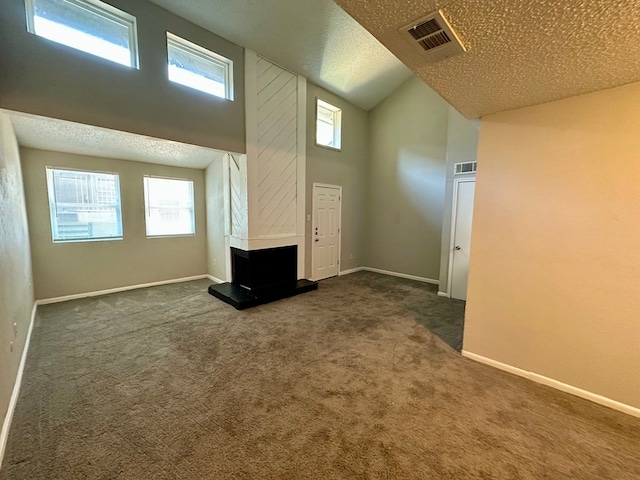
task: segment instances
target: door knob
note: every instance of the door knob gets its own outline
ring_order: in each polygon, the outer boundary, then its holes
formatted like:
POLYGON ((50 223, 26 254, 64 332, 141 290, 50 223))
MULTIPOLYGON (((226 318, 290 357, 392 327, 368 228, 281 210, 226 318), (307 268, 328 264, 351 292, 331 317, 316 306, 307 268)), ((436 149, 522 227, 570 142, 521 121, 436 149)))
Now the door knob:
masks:
POLYGON ((455 245, 455 250, 461 250, 461 247, 457 245, 456 247, 455 245))

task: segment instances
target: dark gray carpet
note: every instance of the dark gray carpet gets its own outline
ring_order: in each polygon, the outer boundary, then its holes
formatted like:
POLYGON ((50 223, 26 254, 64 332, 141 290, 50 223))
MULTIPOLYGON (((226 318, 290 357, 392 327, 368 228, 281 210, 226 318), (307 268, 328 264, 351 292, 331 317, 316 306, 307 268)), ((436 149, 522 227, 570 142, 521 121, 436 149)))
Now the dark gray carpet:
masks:
POLYGON ((462 358, 453 348, 459 348, 462 303, 437 297, 432 286, 364 272, 322 282, 318 291, 240 312, 207 294, 205 281, 158 287, 40 307, 23 381, 0 479, 560 479, 640 479, 640 420, 462 358))

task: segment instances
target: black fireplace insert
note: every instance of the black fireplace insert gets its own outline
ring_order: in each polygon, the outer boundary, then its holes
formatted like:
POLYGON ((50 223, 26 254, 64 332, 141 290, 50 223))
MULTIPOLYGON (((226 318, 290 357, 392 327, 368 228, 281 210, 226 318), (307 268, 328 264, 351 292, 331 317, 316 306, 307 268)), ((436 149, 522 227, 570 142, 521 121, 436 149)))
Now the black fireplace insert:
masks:
POLYGON ((247 251, 231 246, 232 282, 212 285, 208 289, 210 294, 232 305, 239 310, 317 289, 317 283, 307 280, 297 280, 297 245, 247 251))

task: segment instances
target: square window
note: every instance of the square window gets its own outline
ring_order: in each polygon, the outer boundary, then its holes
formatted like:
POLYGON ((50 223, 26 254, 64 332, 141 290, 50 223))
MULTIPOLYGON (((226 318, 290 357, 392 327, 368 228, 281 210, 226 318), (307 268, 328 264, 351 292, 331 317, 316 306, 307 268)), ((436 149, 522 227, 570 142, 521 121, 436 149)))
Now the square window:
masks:
POLYGON ((233 61, 179 37, 167 31, 168 71, 169 80, 225 99, 233 100, 233 61))
POLYGON ((144 181, 145 209, 146 231, 147 236, 195 235, 194 203, 194 186, 192 181, 179 179, 160 178, 145 176, 144 181))
POLYGON ((316 145, 323 146, 339 150, 341 149, 341 127, 342 113, 341 109, 319 99, 316 99, 317 103, 316 114, 316 145))
POLYGON ((120 198, 119 176, 117 174, 56 169, 47 167, 46 171, 53 242, 103 240, 119 240, 123 238, 120 198))
POLYGON ((56 42, 103 58, 129 67, 138 68, 136 18, 129 14, 98 0, 25 0, 27 16, 27 28, 29 32, 56 42))

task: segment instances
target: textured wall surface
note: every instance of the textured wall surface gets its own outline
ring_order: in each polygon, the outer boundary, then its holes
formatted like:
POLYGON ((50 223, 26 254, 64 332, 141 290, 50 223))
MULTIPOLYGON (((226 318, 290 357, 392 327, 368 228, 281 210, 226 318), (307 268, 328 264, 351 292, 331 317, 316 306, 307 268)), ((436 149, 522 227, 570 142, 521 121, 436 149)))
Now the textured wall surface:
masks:
POLYGON ((501 113, 483 119, 481 127, 467 307, 465 325, 464 350, 592 392, 640 408, 640 323, 637 316, 640 311, 640 225, 640 198, 639 179, 640 83, 538 106, 501 113))
POLYGON ((473 118, 501 111, 550 101, 640 81, 640 9, 636 0, 616 0, 516 1, 490 2, 483 0, 336 0, 339 4, 417 74, 467 117, 473 118), (467 48, 467 53, 434 63, 427 63, 417 48, 400 35, 399 28, 436 10, 440 9, 467 48))
POLYGON ((106 2, 137 17, 140 69, 132 69, 33 35, 26 30, 25 4, 23 0, 5 0, 0 12, 0 107, 12 110, 67 120, 197 145, 237 152, 244 152, 244 92, 243 87, 244 69, 242 48, 188 22, 144 0, 111 0, 106 2), (234 101, 225 100, 169 81, 167 73, 166 31, 173 33, 231 59, 234 63, 234 101))
POLYGON ((365 265, 371 267, 434 279, 438 279, 440 267, 440 252, 444 202, 448 104, 419 79, 414 77, 370 112, 367 219, 367 236, 368 252, 365 265))
POLYGON ((35 290, 37 299, 43 299, 199 275, 207 273, 207 259, 204 170, 188 169, 122 160, 100 158, 31 149, 21 149, 21 153, 31 239, 35 290), (52 239, 45 171, 46 166, 69 168, 92 171, 114 172, 119 174, 124 239, 115 241, 53 243, 52 239), (147 238, 145 230, 145 216, 143 182, 143 175, 188 179, 194 181, 195 207, 195 235, 188 236, 147 238))
POLYGON ((26 209, 18 145, 8 116, 0 111, 0 336, 0 422, 4 421, 15 381, 29 326, 34 300, 34 294, 26 209), (17 325, 17 336, 14 331, 13 323, 17 325), (13 350, 9 345, 13 340, 13 350))
MULTIPOLYGON (((342 186, 342 201, 341 248, 340 270, 342 271, 365 265, 364 261, 366 240, 365 236, 366 186, 366 174, 369 157, 368 152, 369 125, 367 112, 309 82, 307 92, 307 128, 306 211, 308 215, 312 215, 313 182, 342 186), (315 145, 316 97, 342 109, 342 147, 339 151, 315 145)), ((305 229, 306 241, 306 269, 307 277, 311 278, 312 260, 312 222, 306 221, 305 229)))

